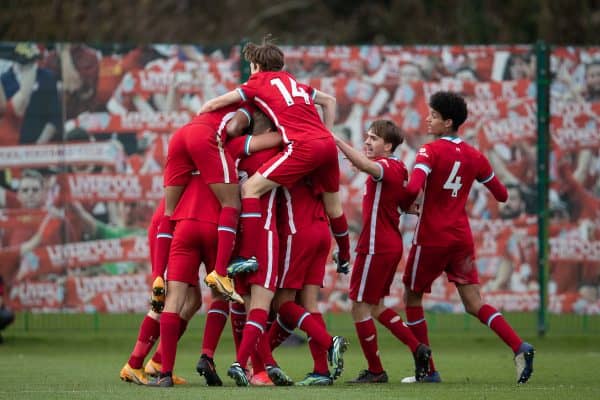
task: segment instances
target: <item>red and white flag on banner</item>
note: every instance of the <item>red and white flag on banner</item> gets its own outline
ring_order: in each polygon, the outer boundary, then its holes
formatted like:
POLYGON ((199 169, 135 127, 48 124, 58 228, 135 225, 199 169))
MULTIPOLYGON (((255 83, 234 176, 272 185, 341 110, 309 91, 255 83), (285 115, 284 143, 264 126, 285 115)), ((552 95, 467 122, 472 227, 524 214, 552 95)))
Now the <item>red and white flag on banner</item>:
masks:
POLYGON ((36 249, 23 258, 19 272, 20 279, 30 279, 51 273, 64 273, 66 269, 78 269, 111 262, 144 262, 148 260, 149 252, 146 236, 132 236, 124 238, 100 240, 81 242, 75 242, 59 245, 51 245, 36 249))
POLYGON ((84 201, 128 201, 151 200, 160 200, 163 196, 163 174, 141 175, 115 174, 66 174, 60 176, 61 187, 66 189, 65 195, 65 199, 84 201))
POLYGON ((60 310, 63 306, 64 292, 64 288, 62 284, 58 282, 46 281, 22 281, 16 283, 11 286, 8 299, 12 307, 17 311, 26 310, 37 310, 41 311, 60 310))
POLYGON ((91 143, 75 143, 15 146, 0 147, 0 168, 38 168, 66 164, 81 164, 114 165, 118 163, 122 160, 121 154, 122 150, 117 144, 111 141, 91 143))
POLYGON ((129 112, 123 115, 111 114, 105 112, 93 113, 85 113, 80 115, 73 121, 75 126, 83 128, 92 133, 128 133, 146 130, 157 132, 170 132, 174 131, 192 120, 194 114, 187 111, 174 111, 170 112, 129 112))
POLYGON ((65 287, 66 296, 64 300, 64 307, 81 311, 89 309, 92 306, 95 311, 106 312, 119 312, 146 311, 148 308, 148 298, 149 294, 148 290, 150 283, 150 275, 141 273, 130 275, 106 275, 86 277, 82 276, 68 277, 65 287))

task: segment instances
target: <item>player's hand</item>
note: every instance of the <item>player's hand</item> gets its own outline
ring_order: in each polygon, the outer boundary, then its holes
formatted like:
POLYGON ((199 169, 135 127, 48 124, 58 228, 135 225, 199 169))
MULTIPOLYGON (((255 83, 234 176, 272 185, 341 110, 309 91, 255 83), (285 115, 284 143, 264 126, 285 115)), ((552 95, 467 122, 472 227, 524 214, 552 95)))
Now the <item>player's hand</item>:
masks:
POLYGON ((337 251, 333 253, 333 259, 335 262, 337 266, 336 271, 338 273, 344 274, 348 274, 350 271, 350 264, 349 260, 343 260, 339 259, 339 254, 337 251))

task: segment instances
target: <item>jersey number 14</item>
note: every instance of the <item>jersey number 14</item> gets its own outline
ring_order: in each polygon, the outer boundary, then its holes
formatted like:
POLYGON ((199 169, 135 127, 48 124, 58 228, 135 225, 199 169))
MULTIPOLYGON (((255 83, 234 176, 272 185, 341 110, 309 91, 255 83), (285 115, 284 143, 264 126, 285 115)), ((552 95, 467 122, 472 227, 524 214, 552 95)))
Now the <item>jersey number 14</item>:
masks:
POLYGON ((443 186, 443 189, 452 190, 451 197, 458 197, 458 191, 462 186, 461 181, 461 177, 457 175, 458 171, 460 167, 461 163, 460 161, 455 161, 452 168, 451 172, 443 186))
POLYGON ((303 99, 306 104, 310 104, 310 99, 308 94, 302 87, 298 88, 297 83, 294 79, 290 78, 289 79, 291 90, 291 95, 290 93, 280 78, 275 78, 270 81, 271 85, 275 86, 279 91, 283 97, 285 101, 288 106, 292 106, 294 103, 293 97, 299 97, 303 99))

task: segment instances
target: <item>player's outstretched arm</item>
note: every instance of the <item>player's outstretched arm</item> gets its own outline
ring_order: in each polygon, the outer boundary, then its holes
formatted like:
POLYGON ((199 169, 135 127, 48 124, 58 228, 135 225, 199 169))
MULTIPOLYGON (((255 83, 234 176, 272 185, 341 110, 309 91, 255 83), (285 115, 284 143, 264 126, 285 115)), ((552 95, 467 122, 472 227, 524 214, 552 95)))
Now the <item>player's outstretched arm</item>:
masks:
POLYGON ((367 173, 377 180, 381 179, 383 171, 381 166, 376 162, 371 160, 363 154, 356 150, 342 139, 334 135, 335 140, 338 147, 342 152, 355 167, 362 171, 367 173))
POLYGON ((411 206, 415 200, 418 196, 425 183, 427 177, 427 173, 423 169, 419 168, 417 163, 413 169, 408 183, 404 191, 405 194, 401 200, 400 205, 401 209, 407 212, 411 211, 411 206))
POLYGON ((335 97, 315 89, 315 95, 314 102, 322 107, 323 111, 323 121, 325 125, 329 130, 333 129, 336 112, 336 101, 335 97))
POLYGON ((200 109, 199 114, 213 111, 221 108, 228 105, 233 104, 242 100, 240 93, 236 90, 234 90, 229 92, 218 97, 212 99, 205 103, 200 109))
POLYGON ((506 202, 508 198, 508 192, 506 187, 494 174, 490 179, 485 182, 483 182, 487 189, 491 192, 495 199, 499 202, 506 202))
POLYGON ((237 137, 242 135, 245 129, 249 127, 251 122, 251 117, 247 111, 238 110, 227 124, 226 129, 227 135, 231 137, 237 137))
POLYGON ((263 150, 271 148, 280 146, 283 142, 281 135, 275 131, 268 131, 259 135, 248 135, 245 146, 245 151, 247 155, 263 150))

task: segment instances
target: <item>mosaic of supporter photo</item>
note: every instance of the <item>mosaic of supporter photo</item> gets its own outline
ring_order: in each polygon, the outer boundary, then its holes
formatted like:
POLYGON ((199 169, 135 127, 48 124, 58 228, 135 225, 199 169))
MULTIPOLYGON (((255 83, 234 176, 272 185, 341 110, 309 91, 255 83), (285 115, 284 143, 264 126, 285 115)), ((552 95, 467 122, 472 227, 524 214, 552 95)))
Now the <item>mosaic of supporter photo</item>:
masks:
MULTIPOLYGON (((147 311, 150 271, 146 228, 162 194, 162 172, 170 134, 193 117, 204 102, 240 85, 240 47, 220 48, 168 45, 95 47, 83 44, 0 43, 0 274, 5 279, 7 302, 16 309, 118 312, 147 311)), ((300 80, 336 97, 338 110, 335 131, 357 148, 362 148, 363 134, 371 121, 383 118, 394 120, 402 129, 406 140, 396 153, 411 168, 419 145, 429 141, 425 125, 428 96, 441 89, 462 92, 468 100, 469 117, 459 134, 484 152, 509 192, 509 202, 498 205, 480 184, 473 187, 468 210, 476 244, 478 269, 487 301, 502 310, 525 311, 538 309, 535 58, 529 46, 381 46, 285 47, 286 68, 300 80)), ((600 48, 555 48, 552 57, 552 82, 549 305, 552 312, 600 313, 600 48)), ((362 192, 365 177, 340 156, 343 202, 355 244, 360 231, 362 192)), ((349 311, 348 276, 337 276, 333 263, 328 268, 321 300, 322 311, 349 311)), ((461 302, 444 277, 436 281, 425 307, 450 312, 461 310, 461 302)), ((399 266, 387 305, 401 307, 403 259, 399 266)), ((416 218, 405 215, 401 219, 405 250, 408 255, 416 218)), ((204 296, 210 295, 202 283, 204 296)))

